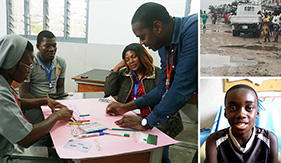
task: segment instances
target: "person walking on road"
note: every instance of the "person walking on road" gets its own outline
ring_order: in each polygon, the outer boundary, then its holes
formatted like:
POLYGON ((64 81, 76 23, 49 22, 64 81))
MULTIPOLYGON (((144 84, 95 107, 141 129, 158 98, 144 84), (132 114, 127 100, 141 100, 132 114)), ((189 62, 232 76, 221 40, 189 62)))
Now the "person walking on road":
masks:
POLYGON ((201 16, 201 17, 203 20, 203 29, 206 29, 206 23, 208 16, 206 13, 206 11, 204 11, 204 12, 201 16))

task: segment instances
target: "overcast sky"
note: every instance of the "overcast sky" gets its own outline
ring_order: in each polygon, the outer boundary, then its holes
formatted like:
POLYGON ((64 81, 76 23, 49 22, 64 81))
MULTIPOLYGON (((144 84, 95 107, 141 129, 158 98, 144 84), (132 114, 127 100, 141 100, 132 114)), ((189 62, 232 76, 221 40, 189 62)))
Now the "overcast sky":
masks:
POLYGON ((200 10, 201 8, 203 12, 205 9, 207 13, 209 11, 208 9, 209 5, 217 6, 221 4, 229 4, 235 1, 236 0, 200 0, 200 10))
POLYGON ((199 13, 199 10, 200 0, 191 0, 190 14, 195 13, 199 13))

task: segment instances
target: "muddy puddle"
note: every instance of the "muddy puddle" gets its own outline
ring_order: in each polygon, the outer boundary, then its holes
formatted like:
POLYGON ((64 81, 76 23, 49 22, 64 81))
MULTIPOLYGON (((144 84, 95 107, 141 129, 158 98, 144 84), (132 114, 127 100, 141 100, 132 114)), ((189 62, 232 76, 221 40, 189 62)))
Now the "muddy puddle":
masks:
POLYGON ((200 33, 203 34, 210 34, 219 32, 219 30, 200 30, 200 33))
POLYGON ((203 34, 209 34, 221 32, 229 33, 233 33, 232 32, 231 30, 200 30, 200 33, 203 34))
POLYGON ((258 62, 257 61, 245 59, 241 57, 221 56, 223 55, 213 54, 202 54, 200 55, 201 61, 201 67, 205 68, 212 67, 224 67, 228 66, 230 67, 247 66, 253 66, 258 64, 258 62))
POLYGON ((277 47, 273 46, 257 45, 246 45, 248 46, 244 45, 225 45, 227 46, 222 46, 220 47, 235 48, 245 49, 252 50, 256 50, 271 51, 281 51, 281 49, 277 47))

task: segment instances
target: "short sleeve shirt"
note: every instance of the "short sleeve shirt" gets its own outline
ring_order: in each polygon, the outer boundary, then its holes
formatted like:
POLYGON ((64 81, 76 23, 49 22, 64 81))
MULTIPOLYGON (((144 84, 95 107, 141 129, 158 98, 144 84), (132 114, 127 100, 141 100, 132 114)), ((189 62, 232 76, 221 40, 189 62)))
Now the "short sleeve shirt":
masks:
POLYGON ((256 127, 253 131, 253 133, 250 140, 248 141, 244 151, 241 151, 237 146, 235 142, 236 140, 232 140, 234 136, 231 136, 230 132, 230 128, 224 129, 217 132, 215 133, 219 136, 216 140, 217 150, 218 154, 217 156, 218 162, 249 162, 268 162, 268 159, 270 151, 270 144, 269 133, 267 130, 260 128, 256 127))
POLYGON ((22 112, 16 101, 14 96, 12 92, 12 89, 6 81, 4 77, 0 74, 0 108, 1 112, 0 117, 0 158, 5 155, 7 154, 11 154, 13 149, 13 144, 18 142, 28 135, 31 131, 33 127, 32 128, 32 124, 31 124, 22 117, 22 112))
MULTIPOLYGON (((29 82, 30 84, 30 90, 29 90, 32 95, 36 97, 45 97, 47 92, 48 93, 55 93, 58 91, 56 90, 58 79, 61 78, 65 78, 66 67, 66 63, 64 59, 56 55, 52 62, 52 66, 51 79, 52 89, 50 89, 49 82, 49 80, 44 66, 40 60, 39 57, 39 53, 37 53, 34 59, 33 64, 34 67, 29 75, 27 80, 23 81, 25 82, 29 82)), ((49 68, 47 72, 50 72, 49 68)))

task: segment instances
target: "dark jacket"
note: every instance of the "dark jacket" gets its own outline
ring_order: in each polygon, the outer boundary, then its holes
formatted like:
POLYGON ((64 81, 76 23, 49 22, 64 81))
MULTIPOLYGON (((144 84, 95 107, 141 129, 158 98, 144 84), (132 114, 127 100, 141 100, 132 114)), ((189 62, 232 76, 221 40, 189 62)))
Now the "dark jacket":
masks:
MULTIPOLYGON (((105 97, 112 96, 118 96, 117 101, 122 103, 126 103, 133 88, 134 87, 133 74, 131 71, 127 72, 125 68, 123 69, 122 69, 118 72, 111 71, 109 75, 106 77, 105 82, 104 89, 105 97)), ((173 138, 180 133, 183 129, 182 121, 179 113, 177 113, 177 114, 171 117, 168 121, 163 124, 159 125, 157 128, 168 135, 173 138)), ((159 67, 155 67, 154 66, 153 71, 150 75, 144 77, 142 80, 143 85, 145 94, 149 92, 157 86, 159 79, 160 72, 160 68, 159 67)), ((150 109, 153 110, 154 106, 150 106, 150 109)))

